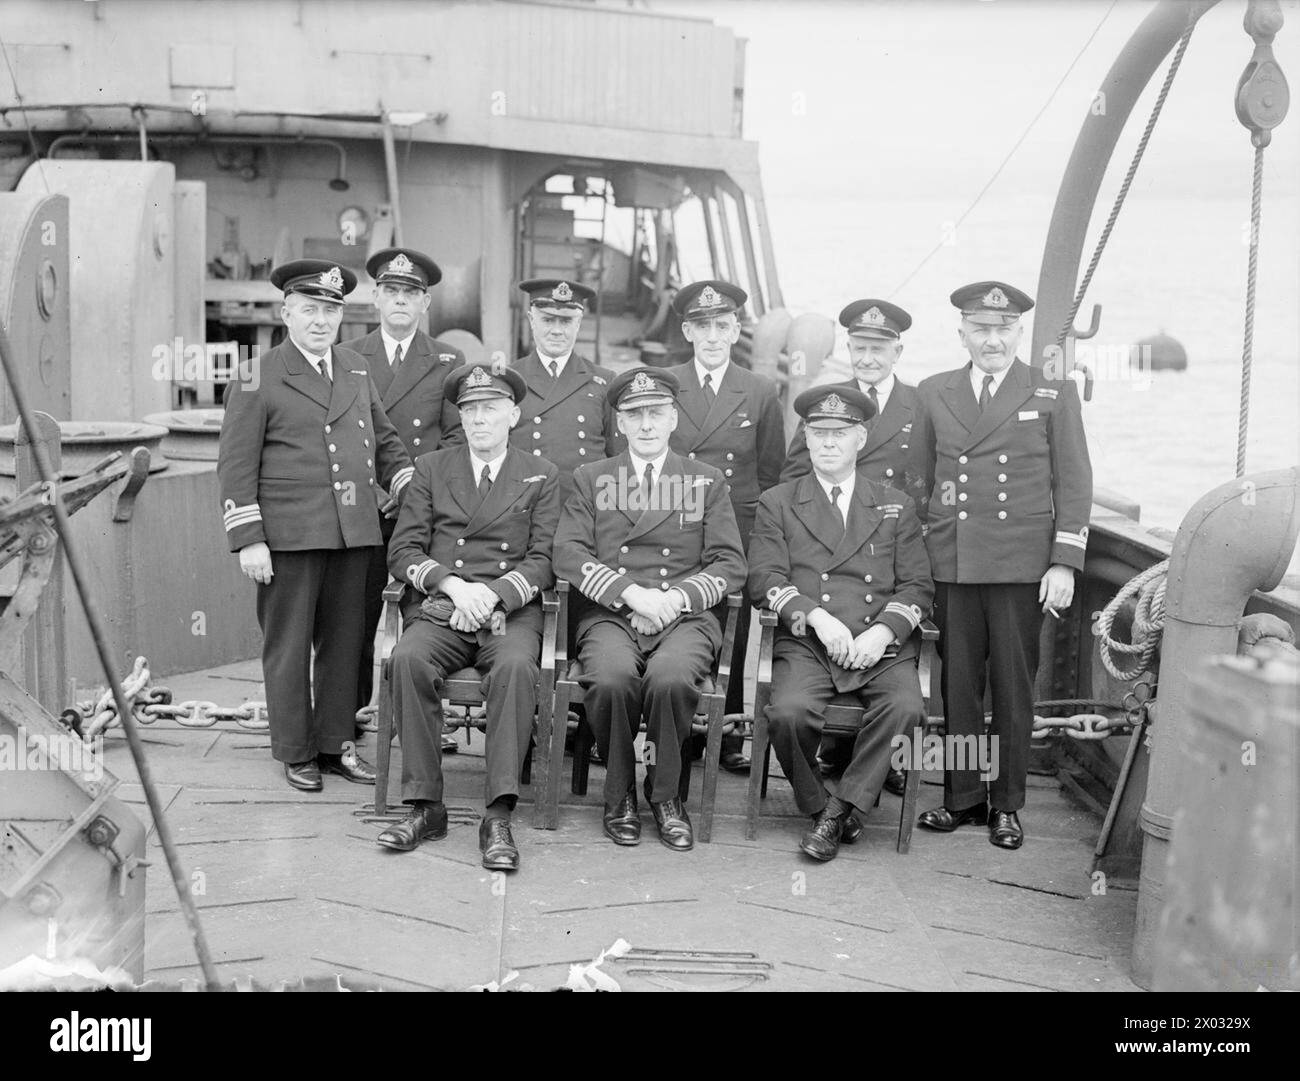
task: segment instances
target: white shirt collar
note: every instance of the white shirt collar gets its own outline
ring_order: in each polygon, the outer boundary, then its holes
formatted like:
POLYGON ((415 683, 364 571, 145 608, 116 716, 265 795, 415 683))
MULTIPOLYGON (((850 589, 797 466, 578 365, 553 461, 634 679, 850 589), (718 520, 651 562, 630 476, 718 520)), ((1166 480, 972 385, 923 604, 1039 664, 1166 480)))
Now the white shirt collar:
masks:
POLYGON ((646 460, 629 450, 629 455, 632 463, 634 474, 638 482, 644 474, 646 465, 651 464, 653 468, 652 476, 655 483, 657 484, 661 476, 668 450, 666 449, 655 459, 651 461, 646 460))
POLYGON ((839 503, 839 508, 846 521, 849 506, 855 487, 856 472, 851 472, 846 480, 837 483, 826 480, 821 475, 814 472, 826 495, 828 501, 831 501, 831 489, 838 486, 841 491, 839 503))
POLYGON ((391 336, 381 326, 381 336, 389 364, 392 364, 395 346, 401 345, 403 361, 409 356, 410 350, 416 331, 414 330, 405 338, 399 341, 391 336))
POLYGON ((990 389, 991 395, 996 396, 1002 382, 1010 371, 1011 365, 1009 365, 1001 371, 997 373, 986 373, 972 362, 970 372, 970 380, 974 396, 978 403, 983 384, 984 378, 987 374, 992 374, 993 379, 990 389))
POLYGON ((320 373, 329 377, 332 375, 331 350, 327 350, 325 354, 318 356, 311 353, 299 346, 299 350, 312 366, 320 373), (322 366, 323 364, 327 365, 323 370, 322 366))
MULTIPOLYGON (((882 413, 886 406, 896 381, 892 373, 875 386, 879 409, 882 413)), ((858 380, 858 389, 869 396, 869 385, 858 380)))
POLYGON ((555 370, 555 374, 557 378, 562 374, 568 361, 572 354, 572 350, 558 357, 549 357, 543 353, 538 348, 537 353, 539 358, 544 367, 549 364, 553 366, 555 370))
POLYGON ((493 461, 486 461, 477 456, 474 452, 470 450, 471 470, 476 486, 481 479, 483 467, 488 466, 490 479, 494 484, 498 476, 508 449, 508 445, 493 461))
POLYGON ((699 385, 704 387, 704 377, 708 374, 711 378, 711 388, 716 394, 719 390, 730 363, 729 359, 715 369, 708 369, 697 360, 693 361, 699 385))

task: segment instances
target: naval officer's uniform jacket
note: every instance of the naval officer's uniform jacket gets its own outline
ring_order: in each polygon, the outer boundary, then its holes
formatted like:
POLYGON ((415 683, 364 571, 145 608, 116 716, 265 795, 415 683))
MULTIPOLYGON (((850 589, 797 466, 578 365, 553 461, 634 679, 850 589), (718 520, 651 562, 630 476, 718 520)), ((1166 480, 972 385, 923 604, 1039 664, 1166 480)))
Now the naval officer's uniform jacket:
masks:
MULTIPOLYGON (((982 733, 984 666, 988 663, 993 689, 993 734, 999 737, 1000 771, 988 788, 992 805, 1005 812, 1022 808, 1033 712, 1033 687, 1043 615, 1038 600, 1039 581, 1051 565, 1060 564, 1078 571, 1084 567, 1092 493, 1092 475, 1077 389, 1071 380, 1055 382, 1016 359, 982 412, 971 384, 971 365, 927 378, 918 387, 922 405, 918 433, 924 465, 926 542, 937 587, 936 620, 940 627, 945 708, 950 735, 982 733)), ((946 772, 945 805, 954 812, 983 802, 985 793, 976 770, 946 772)))
POLYGON ((644 494, 629 453, 579 467, 556 534, 554 553, 556 572, 581 595, 577 652, 583 671, 587 715, 607 763, 605 797, 610 807, 622 799, 636 778, 632 746, 644 712, 648 739, 656 748, 652 800, 663 801, 678 796, 682 770, 681 746, 688 736, 699 695, 699 681, 707 674, 721 644, 722 628, 714 609, 742 587, 747 567, 723 473, 706 463, 685 459, 669 449, 663 459, 655 493, 644 494), (687 598, 688 609, 658 634, 641 634, 631 627, 622 595, 630 584, 666 591, 677 586, 687 598))
POLYGON ((463 444, 465 439, 458 408, 444 397, 443 386, 446 376, 466 361, 461 352, 419 330, 415 332, 408 351, 395 371, 390 364, 381 331, 377 330, 343 344, 366 358, 370 373, 381 395, 384 408, 412 458, 446 446, 463 444))
MULTIPOLYGON (((868 423, 868 438, 857 458, 857 472, 871 481, 907 492, 919 505, 923 484, 923 462, 914 433, 920 403, 917 389, 895 378, 894 385, 882 411, 868 423)), ((812 467, 803 424, 801 422, 790 444, 780 478, 782 483, 811 474, 812 467)), ((852 389, 862 390, 855 378, 838 385, 852 389)))
POLYGON ((574 471, 581 465, 597 462, 617 454, 626 444, 618 430, 612 406, 606 402, 606 388, 615 373, 573 352, 556 380, 550 376, 535 349, 512 365, 526 381, 527 393, 520 405, 521 419, 511 433, 511 443, 526 453, 554 462, 560 472, 562 506, 572 491, 574 471))
POLYGON ((688 459, 706 462, 723 472, 742 539, 749 536, 760 494, 778 483, 784 456, 784 419, 776 386, 771 380, 729 361, 711 404, 707 400, 693 361, 667 369, 681 385, 677 396, 678 426, 669 438, 671 448, 688 459))
POLYGON ((261 356, 256 387, 250 381, 231 383, 220 439, 218 477, 228 543, 232 552, 262 541, 272 550, 272 581, 258 586, 258 614, 263 633, 263 663, 274 756, 281 761, 303 762, 320 753, 338 753, 353 731, 356 670, 361 646, 361 625, 356 616, 364 600, 365 569, 371 547, 381 543, 377 493, 381 485, 399 498, 412 472, 408 455, 386 415, 362 357, 338 345, 331 348, 332 382, 316 370, 289 339, 261 356), (307 692, 313 642, 317 643, 315 703, 307 692))
POLYGON ((822 724, 822 708, 838 695, 851 694, 868 711, 849 765, 835 784, 835 795, 863 809, 872 806, 887 773, 891 739, 925 718, 916 667, 919 645, 918 627, 930 610, 934 591, 920 525, 912 500, 904 492, 856 476, 846 521, 835 511, 815 473, 772 489, 761 498, 750 548, 749 594, 778 616, 769 720, 773 745, 802 811, 812 814, 824 807, 826 794, 815 760, 822 724), (846 669, 831 661, 815 632, 806 625, 807 615, 819 607, 842 622, 854 638, 877 623, 889 628, 896 640, 873 667, 861 670, 846 669))
MULTIPOLYGON (((461 352, 417 329, 396 371, 391 364, 380 328, 372 332, 344 344, 364 357, 386 412, 412 459, 441 447, 464 444, 465 438, 457 407, 445 398, 443 387, 447 375, 465 362, 461 352)), ((373 640, 382 609, 382 593, 388 578, 385 549, 374 550, 367 569, 365 604, 358 614, 363 621, 363 647, 358 676, 358 707, 370 701, 373 685, 373 640)), ((394 518, 381 518, 382 539, 385 547, 393 534, 394 518)))
POLYGON ((473 666, 483 673, 488 723, 485 748, 487 767, 485 803, 518 792, 518 778, 530 739, 537 702, 542 616, 539 593, 553 584, 552 545, 560 514, 558 470, 548 461, 509 448, 485 499, 480 495, 467 446, 457 446, 423 455, 416 460, 414 477, 406 494, 389 550, 388 567, 394 578, 407 584, 403 604, 404 630, 392 658, 394 712, 401 726, 403 749, 403 800, 442 800, 443 784, 441 767, 442 681, 457 668, 473 666), (444 598, 437 586, 450 575, 486 585, 496 594, 504 620, 496 634, 487 626, 472 634, 450 628, 425 600, 444 598))

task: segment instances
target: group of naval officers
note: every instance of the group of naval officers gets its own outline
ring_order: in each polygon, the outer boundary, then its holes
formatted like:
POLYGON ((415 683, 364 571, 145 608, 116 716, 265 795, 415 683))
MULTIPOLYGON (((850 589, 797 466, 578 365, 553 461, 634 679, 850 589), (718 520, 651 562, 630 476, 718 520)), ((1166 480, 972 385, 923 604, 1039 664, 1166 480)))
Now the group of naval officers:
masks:
MULTIPOLYGON (((357 706, 370 698, 371 645, 387 580, 403 583, 402 632, 391 658, 392 701, 402 748, 401 790, 406 816, 378 834, 378 844, 402 852, 447 835, 442 756, 456 746, 443 731, 442 687, 450 672, 471 666, 481 674, 486 706, 484 814, 478 837, 484 867, 514 871, 521 860, 510 826, 538 703, 543 591, 565 579, 574 597, 572 656, 580 663, 584 710, 605 768, 603 832, 617 846, 640 843, 643 794, 662 844, 681 852, 695 844, 686 798, 696 704, 722 644, 726 596, 736 592, 777 615, 768 723, 772 746, 808 825, 798 847, 822 862, 856 839, 882 788, 901 791, 890 748, 926 723, 917 665, 922 621, 938 623, 943 708, 949 736, 984 737, 986 684, 999 768, 989 781, 975 769, 945 768, 943 804, 920 813, 918 825, 941 833, 980 824, 999 848, 1020 847, 1041 622, 1069 609, 1086 548, 1092 479, 1077 390, 1016 357, 1031 297, 1003 281, 975 282, 951 294, 968 363, 909 386, 895 374, 912 317, 895 303, 864 297, 842 309, 853 378, 804 390, 793 402, 801 424, 787 448, 777 385, 732 360, 747 294, 728 281, 693 282, 672 301, 694 358, 673 368, 636 367, 617 376, 575 352, 582 317, 596 293, 575 280, 521 281, 534 349, 513 364, 473 362, 419 328, 442 273, 428 255, 403 246, 369 258, 380 328, 362 339, 335 343, 355 274, 329 262, 301 259, 273 269, 287 338, 260 358, 258 380, 229 386, 218 467, 227 543, 255 587, 272 752, 294 789, 320 791, 324 774, 373 785, 376 777, 353 743, 357 706), (820 757, 825 705, 846 694, 862 707, 862 721, 841 770, 820 757), (639 792, 634 744, 644 727, 646 767, 639 792)), ((723 746, 723 768, 748 771, 739 736, 723 746)), ((743 673, 749 604, 744 605, 731 671, 743 673)), ((732 679, 727 712, 739 712, 743 679, 732 679)))

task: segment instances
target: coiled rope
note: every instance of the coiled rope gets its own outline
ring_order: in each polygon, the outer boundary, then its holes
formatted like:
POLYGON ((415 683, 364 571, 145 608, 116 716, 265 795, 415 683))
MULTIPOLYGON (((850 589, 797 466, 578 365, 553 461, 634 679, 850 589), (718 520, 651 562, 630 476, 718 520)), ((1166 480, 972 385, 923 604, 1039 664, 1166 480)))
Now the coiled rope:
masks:
POLYGON ((1128 682, 1144 672, 1154 670, 1155 657, 1160 645, 1165 619, 1165 588, 1169 561, 1165 559, 1130 579, 1099 614, 1093 633, 1098 637, 1101 660, 1108 673, 1117 680, 1128 682), (1137 600, 1128 642, 1118 641, 1112 634, 1113 621, 1129 599, 1136 596, 1137 600))

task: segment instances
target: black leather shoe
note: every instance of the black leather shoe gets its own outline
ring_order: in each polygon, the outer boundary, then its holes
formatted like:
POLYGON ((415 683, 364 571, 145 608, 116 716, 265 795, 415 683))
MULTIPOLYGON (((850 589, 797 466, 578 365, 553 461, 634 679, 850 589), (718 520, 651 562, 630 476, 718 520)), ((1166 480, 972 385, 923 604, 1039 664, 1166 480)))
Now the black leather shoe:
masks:
POLYGON ((978 804, 969 808, 954 812, 943 806, 922 812, 918 817, 918 825, 926 829, 941 832, 951 832, 968 823, 982 825, 987 822, 988 812, 987 804, 978 804))
POLYGON ((519 868, 519 852, 513 841, 509 820, 499 818, 489 818, 482 821, 479 828, 479 842, 483 867, 490 870, 512 871, 519 868))
POLYGON ((635 791, 633 787, 614 808, 606 808, 603 819, 604 833, 618 845, 632 846, 639 843, 641 834, 641 824, 635 791))
POLYGON ((855 843, 861 836, 863 832, 863 825, 854 814, 850 814, 842 819, 842 830, 840 840, 842 844, 850 845, 855 843))
POLYGON ((446 837, 448 830, 448 817, 445 805, 438 803, 414 807, 402 821, 387 828, 378 835, 377 842, 382 846, 401 851, 409 851, 418 847, 423 840, 438 840, 446 837))
POLYGON ((732 774, 748 775, 750 771, 750 761, 739 751, 725 753, 720 756, 720 768, 732 774))
POLYGON ((1017 849, 1022 846, 1024 835, 1016 812, 1004 812, 990 808, 988 821, 990 842, 995 846, 1011 850, 1017 849))
POLYGON ((457 754, 459 750, 459 743, 454 735, 444 734, 441 738, 441 753, 445 755, 452 754, 457 754))
POLYGON ((802 851, 811 857, 824 862, 833 859, 837 854, 842 839, 846 817, 851 817, 829 813, 825 810, 817 815, 814 826, 802 836, 799 847, 802 851))
POLYGON ((903 771, 890 768, 883 785, 884 790, 896 796, 901 797, 905 795, 906 781, 906 776, 903 771))
POLYGON ((677 799, 671 799, 660 803, 651 802, 651 809, 657 825, 660 840, 665 846, 677 851, 687 851, 693 848, 693 828, 686 810, 681 801, 677 799))
POLYGON ((320 769, 315 759, 300 763, 284 763, 284 769, 286 778, 291 786, 297 789, 305 791, 320 791, 322 787, 322 779, 320 769))
POLYGON ((319 767, 322 772, 338 775, 353 783, 375 785, 376 776, 373 768, 353 750, 340 754, 322 754, 318 756, 319 767))

